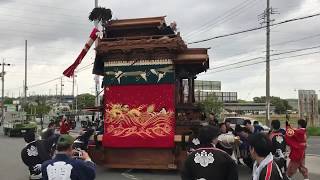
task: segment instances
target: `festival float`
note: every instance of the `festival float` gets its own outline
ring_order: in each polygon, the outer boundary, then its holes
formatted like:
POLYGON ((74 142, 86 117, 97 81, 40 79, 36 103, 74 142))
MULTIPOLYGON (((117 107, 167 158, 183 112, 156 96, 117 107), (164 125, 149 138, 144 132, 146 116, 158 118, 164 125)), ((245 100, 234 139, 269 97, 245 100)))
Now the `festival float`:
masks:
MULTIPOLYGON (((194 103, 194 80, 199 73, 206 71, 209 67, 209 59, 206 48, 189 48, 180 35, 176 30, 176 23, 167 24, 164 16, 155 17, 109 20, 102 22, 102 36, 97 35, 98 29, 93 29, 89 40, 84 49, 86 53, 93 42, 97 39, 96 52, 93 73, 104 77, 102 82, 103 92, 103 104, 104 130, 103 135, 95 135, 96 144, 89 147, 89 152, 95 162, 108 168, 153 169, 179 169, 186 156, 186 146, 187 136, 192 133, 191 129, 200 125, 201 111, 194 103)), ((76 67, 84 56, 80 54, 76 62, 63 73, 67 76, 71 76, 76 67)))

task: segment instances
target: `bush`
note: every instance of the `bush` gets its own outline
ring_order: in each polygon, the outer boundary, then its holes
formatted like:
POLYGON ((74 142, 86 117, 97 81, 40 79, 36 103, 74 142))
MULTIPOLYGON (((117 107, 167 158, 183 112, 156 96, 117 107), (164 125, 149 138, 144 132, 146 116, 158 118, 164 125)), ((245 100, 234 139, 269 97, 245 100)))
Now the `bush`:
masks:
POLYGON ((308 136, 320 136, 320 127, 311 127, 307 128, 307 130, 308 136))

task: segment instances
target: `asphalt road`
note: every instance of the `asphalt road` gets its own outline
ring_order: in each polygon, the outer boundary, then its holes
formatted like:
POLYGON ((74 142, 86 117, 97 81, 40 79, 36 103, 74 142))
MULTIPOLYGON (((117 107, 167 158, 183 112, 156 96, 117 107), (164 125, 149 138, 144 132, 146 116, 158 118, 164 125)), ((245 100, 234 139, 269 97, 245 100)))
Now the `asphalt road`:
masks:
POLYGON ((320 155, 320 137, 309 137, 308 140, 307 154, 316 155, 320 155))
MULTIPOLYGON (((0 180, 28 180, 28 173, 27 168, 22 162, 20 156, 20 152, 25 144, 22 138, 15 137, 11 138, 4 136, 2 132, 2 127, 0 127, 0 180)), ((136 180, 180 180, 179 173, 175 171, 159 171, 137 170, 109 170, 102 167, 97 167, 97 180, 129 180, 127 179, 136 180)), ((315 180, 320 179, 320 173, 318 173, 317 166, 320 162, 320 157, 317 156, 307 157, 307 166, 311 171, 310 179, 315 180)), ((320 150, 320 138, 309 138, 310 143, 308 153, 320 155, 319 148, 320 150)), ((239 166, 240 180, 250 180, 250 174, 249 170, 245 167, 239 166)), ((295 180, 303 180, 299 174, 295 180)))

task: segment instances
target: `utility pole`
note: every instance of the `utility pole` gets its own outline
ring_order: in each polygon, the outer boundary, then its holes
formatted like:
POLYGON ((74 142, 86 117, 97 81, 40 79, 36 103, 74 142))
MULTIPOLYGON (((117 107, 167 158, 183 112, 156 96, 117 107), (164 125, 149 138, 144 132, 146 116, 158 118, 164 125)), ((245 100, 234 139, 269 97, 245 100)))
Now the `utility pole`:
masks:
POLYGON ((5 72, 4 68, 5 66, 9 66, 12 64, 7 64, 4 62, 4 58, 2 62, 0 65, 2 65, 2 70, 1 74, 2 80, 2 89, 1 104, 1 111, 2 113, 1 118, 1 122, 5 121, 4 120, 4 82, 5 72))
POLYGON ((57 103, 58 101, 58 95, 57 97, 58 89, 58 84, 56 84, 56 90, 55 97, 57 103))
POLYGON ((270 15, 271 11, 270 6, 270 0, 267 0, 266 18, 266 24, 267 22, 266 31, 266 125, 269 126, 270 126, 270 15))
POLYGON ((26 105, 27 103, 27 88, 28 90, 27 83, 27 40, 25 40, 25 73, 24 88, 24 97, 25 95, 24 99, 26 105))
POLYGON ((74 101, 75 97, 75 75, 76 77, 75 73, 73 76, 72 87, 72 98, 73 96, 72 105, 72 110, 74 110, 74 106, 75 100, 74 101))
POLYGON ((60 104, 62 104, 63 88, 64 84, 63 83, 63 79, 61 76, 61 83, 60 96, 60 104))
MULTIPOLYGON (((97 107, 100 106, 100 100, 99 96, 100 90, 100 79, 99 75, 95 75, 94 81, 95 81, 96 98, 96 102, 95 104, 97 107)), ((96 9, 98 6, 98 0, 94 0, 95 3, 94 4, 96 9)), ((94 24, 97 29, 99 22, 97 21, 95 21, 94 24)), ((99 118, 99 113, 100 112, 96 113, 96 118, 100 119, 99 118)), ((95 45, 96 48, 98 44, 96 40, 95 45)))
MULTIPOLYGON (((77 98, 76 98, 75 99, 75 111, 77 118, 77 120, 79 120, 78 109, 78 102, 77 98)), ((77 89, 76 93, 76 97, 78 96, 78 85, 76 85, 77 89)))
POLYGON ((270 31, 270 25, 271 21, 273 21, 270 16, 273 14, 277 14, 276 13, 273 8, 271 8, 270 4, 270 0, 267 0, 267 5, 266 9, 263 14, 259 16, 259 19, 264 21, 260 24, 266 24, 266 99, 266 120, 265 122, 267 126, 270 126, 270 106, 271 102, 270 93, 270 36, 271 38, 270 31))

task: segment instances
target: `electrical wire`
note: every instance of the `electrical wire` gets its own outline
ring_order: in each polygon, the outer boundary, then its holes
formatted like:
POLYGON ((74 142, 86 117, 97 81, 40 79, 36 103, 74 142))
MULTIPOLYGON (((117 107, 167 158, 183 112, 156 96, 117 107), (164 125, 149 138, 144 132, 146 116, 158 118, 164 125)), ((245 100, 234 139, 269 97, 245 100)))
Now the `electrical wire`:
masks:
MULTIPOLYGON (((203 74, 198 75, 198 76, 202 76, 216 73, 221 72, 227 71, 230 70, 237 69, 241 68, 255 65, 265 63, 266 61, 265 59, 264 61, 260 61, 253 63, 239 66, 231 68, 223 69, 222 70, 214 71, 203 74)), ((309 55, 318 54, 320 53, 320 51, 315 51, 315 52, 300 54, 291 56, 283 57, 269 60, 272 61, 278 61, 282 60, 287 59, 298 57, 305 56, 309 55)))
MULTIPOLYGON (((204 42, 216 39, 232 36, 249 32, 258 30, 263 29, 267 27, 267 25, 263 25, 265 26, 257 27, 241 31, 231 33, 217 36, 209 38, 207 38, 202 40, 194 41, 187 44, 195 44, 204 42)), ((277 23, 271 24, 270 25, 270 26, 274 26, 283 24, 300 20, 302 20, 318 16, 320 16, 320 13, 318 13, 316 14, 310 15, 302 17, 296 18, 291 19, 282 21, 277 23)))
POLYGON ((272 44, 272 46, 279 46, 280 45, 292 43, 301 41, 313 38, 318 37, 320 36, 320 32, 319 34, 315 34, 310 36, 305 37, 293 40, 286 41, 278 43, 272 44))
MULTIPOLYGON (((249 62, 260 59, 264 59, 266 57, 262 56, 261 57, 257 57, 245 60, 240 61, 233 63, 228 64, 219 66, 212 68, 208 69, 211 70, 218 69, 226 67, 235 65, 240 64, 247 62, 249 62)), ((278 56, 280 55, 293 53, 303 51, 314 49, 320 48, 320 45, 315 46, 306 48, 305 48, 293 50, 277 53, 272 54, 269 56, 278 56)))
MULTIPOLYGON (((37 87, 48 84, 49 83, 53 82, 60 79, 64 77, 64 76, 61 75, 61 76, 51 79, 47 81, 35 84, 29 85, 28 88, 32 88, 37 87)), ((75 71, 77 73, 83 72, 84 71, 90 68, 91 68, 91 66, 95 63, 91 63, 87 65, 82 67, 75 71)), ((10 88, 6 90, 19 89, 23 87, 18 87, 16 88, 10 88)))
POLYGON ((223 13, 223 14, 212 20, 211 20, 203 25, 199 28, 186 34, 185 37, 188 38, 192 37, 193 35, 198 34, 204 31, 220 22, 224 20, 228 20, 226 18, 230 17, 231 14, 231 16, 235 13, 244 8, 249 4, 256 1, 257 0, 247 0, 237 5, 223 13))
POLYGON ((74 11, 83 12, 88 12, 84 10, 80 10, 75 8, 71 9, 73 8, 65 8, 53 6, 50 6, 37 3, 31 3, 28 1, 23 1, 18 3, 20 4, 18 5, 23 4, 34 7, 35 6, 49 8, 54 9, 58 9, 65 10, 71 12, 69 11, 76 12, 74 11))

